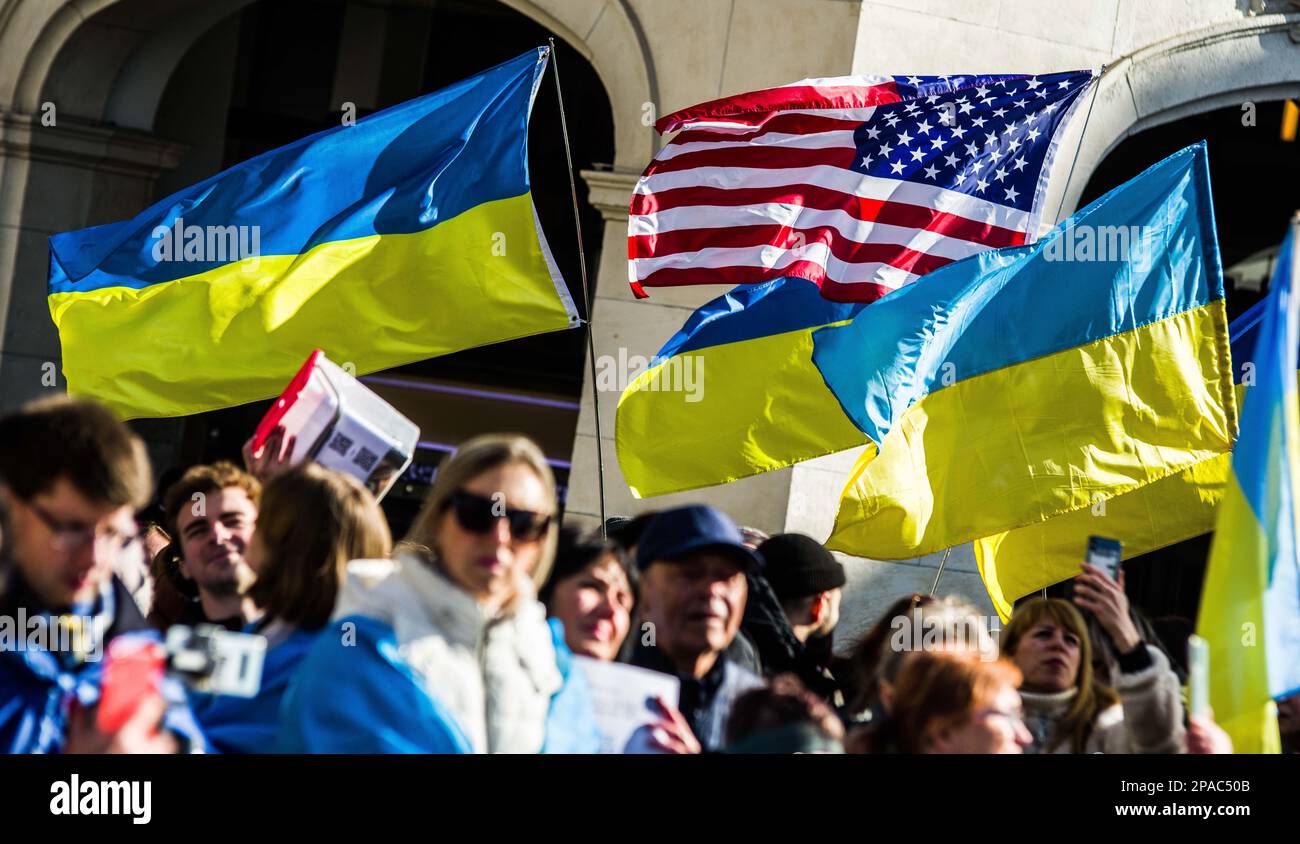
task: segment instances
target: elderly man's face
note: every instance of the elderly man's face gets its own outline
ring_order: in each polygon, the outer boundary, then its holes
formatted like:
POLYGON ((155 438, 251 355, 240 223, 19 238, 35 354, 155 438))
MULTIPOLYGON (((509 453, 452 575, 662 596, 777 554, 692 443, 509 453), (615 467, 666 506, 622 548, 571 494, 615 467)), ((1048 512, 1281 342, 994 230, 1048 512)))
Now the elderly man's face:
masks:
POLYGON ((707 652, 720 653, 728 647, 739 629, 747 596, 747 582, 740 562, 727 554, 712 550, 702 550, 677 561, 656 561, 646 568, 643 577, 642 598, 645 619, 654 625, 657 646, 672 656, 693 657, 707 652))

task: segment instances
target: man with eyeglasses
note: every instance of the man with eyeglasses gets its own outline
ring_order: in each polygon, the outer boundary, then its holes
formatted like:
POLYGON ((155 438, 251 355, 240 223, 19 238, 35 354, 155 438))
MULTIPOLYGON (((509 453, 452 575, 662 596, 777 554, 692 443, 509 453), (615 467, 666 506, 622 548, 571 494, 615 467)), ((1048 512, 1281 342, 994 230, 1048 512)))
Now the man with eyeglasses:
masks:
MULTIPOLYGON (((0 598, 0 628, 10 631, 0 642, 0 752, 16 753, 120 751, 167 752, 177 748, 171 732, 154 733, 154 724, 127 723, 117 735, 103 735, 94 728, 92 708, 99 698, 103 656, 108 642, 127 634, 157 639, 114 571, 123 555, 142 553, 133 511, 148 500, 152 481, 144 443, 107 409, 93 402, 62 397, 34 402, 0 420, 0 498, 10 517, 6 552, 13 562, 0 598)), ((168 709, 160 698, 140 702, 140 718, 166 716, 167 727, 200 741, 184 707, 168 709)))

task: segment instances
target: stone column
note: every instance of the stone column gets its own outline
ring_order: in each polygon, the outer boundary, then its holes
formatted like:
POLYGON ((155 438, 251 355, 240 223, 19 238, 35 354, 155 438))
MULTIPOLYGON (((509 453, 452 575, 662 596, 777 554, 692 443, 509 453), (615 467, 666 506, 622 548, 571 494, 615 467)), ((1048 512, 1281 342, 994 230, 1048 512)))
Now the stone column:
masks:
MULTIPOLYGON (((48 237, 53 234, 129 218, 153 201, 155 183, 161 173, 176 166, 185 147, 142 132, 115 128, 54 113, 54 125, 43 125, 42 115, 0 111, 0 280, 0 413, 31 399, 65 390, 59 342, 47 305, 48 237)), ((177 441, 174 423, 152 423, 147 425, 155 460, 170 462, 169 445, 177 441)))
MULTIPOLYGON (((605 222, 601 264, 597 272, 593 322, 596 355, 617 359, 622 348, 626 357, 637 355, 649 358, 680 328, 694 309, 726 291, 715 286, 653 290, 649 299, 636 301, 628 288, 626 251, 628 203, 639 173, 620 170, 608 171, 584 170, 580 174, 588 186, 590 203, 601 212, 605 222)), ((790 483, 789 469, 702 490, 645 499, 634 499, 619 468, 614 448, 615 413, 619 395, 615 390, 600 393, 600 442, 605 466, 606 515, 627 515, 701 501, 718 506, 744 523, 772 533, 783 529, 790 483)), ((599 514, 595 419, 593 408, 590 364, 584 368, 584 384, 572 462, 566 520, 585 526, 596 526, 599 514)), ((667 431, 663 435, 680 439, 685 449, 692 440, 690 432, 667 431)))

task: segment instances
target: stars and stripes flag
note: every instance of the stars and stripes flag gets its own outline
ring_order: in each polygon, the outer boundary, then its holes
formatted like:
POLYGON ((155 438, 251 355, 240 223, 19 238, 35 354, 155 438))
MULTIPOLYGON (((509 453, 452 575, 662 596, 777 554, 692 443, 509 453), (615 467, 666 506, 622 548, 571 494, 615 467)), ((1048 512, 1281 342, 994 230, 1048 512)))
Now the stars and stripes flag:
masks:
POLYGON ((643 173, 632 197, 629 222, 629 279, 635 296, 646 297, 644 288, 704 284, 753 284, 787 276, 814 281, 828 300, 868 303, 944 264, 990 248, 1018 245, 1036 238, 1053 155, 1064 126, 1095 77, 1091 70, 1038 75, 890 76, 813 79, 709 102, 661 118, 655 126, 660 133, 678 131, 643 173))

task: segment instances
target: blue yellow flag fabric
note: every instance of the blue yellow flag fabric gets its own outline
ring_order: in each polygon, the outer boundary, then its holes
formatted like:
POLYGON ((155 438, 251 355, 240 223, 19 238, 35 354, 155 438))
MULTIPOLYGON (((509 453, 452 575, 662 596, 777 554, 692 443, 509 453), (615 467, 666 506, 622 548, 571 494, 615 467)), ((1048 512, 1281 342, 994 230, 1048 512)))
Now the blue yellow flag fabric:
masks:
POLYGON ((530 197, 526 132, 532 103, 550 54, 540 48, 444 89, 265 153, 157 202, 131 220, 53 236, 50 240, 49 307, 59 331, 69 392, 101 399, 125 417, 184 415, 277 395, 314 347, 364 373, 489 343, 576 326, 581 322, 544 240, 530 197))
POLYGON ((1250 362, 1254 365, 1255 382, 1242 413, 1241 432, 1231 457, 1231 470, 1219 510, 1197 625, 1198 634, 1208 641, 1210 652, 1210 701, 1217 722, 1230 734, 1237 752, 1279 752, 1280 746, 1274 700, 1300 693, 1300 561, 1298 555, 1297 491, 1300 487, 1300 417, 1296 373, 1300 363, 1300 306, 1295 229, 1300 223, 1298 216, 1280 252, 1250 362))
MULTIPOLYGON (((1212 456, 1182 471, 1115 497, 1098 499, 1090 507, 976 540, 973 545, 977 563, 991 600, 1003 620, 1009 620, 1015 600, 1076 575, 1090 536, 1122 538, 1122 557, 1127 560, 1212 531, 1231 465, 1231 452, 1212 456)), ((1264 300, 1242 314, 1228 326, 1237 406, 1241 415, 1255 377, 1252 357, 1264 300)))
POLYGON ((699 308, 621 395, 616 418, 616 448, 621 470, 634 496, 641 497, 676 492, 735 480, 867 443, 867 437, 848 420, 811 361, 813 330, 846 321, 868 307, 868 303, 836 303, 822 297, 816 283, 798 278, 784 278, 752 286, 741 286, 699 308), (683 389, 692 375, 698 389, 683 389))
POLYGON ((1223 288, 1203 143, 1181 150, 1077 213, 1033 245, 986 252, 936 270, 925 281, 881 299, 851 323, 815 333, 813 359, 848 415, 873 442, 850 475, 828 548, 880 559, 910 558, 1077 510, 1171 476, 1231 449, 1237 427, 1223 288))

